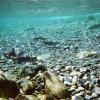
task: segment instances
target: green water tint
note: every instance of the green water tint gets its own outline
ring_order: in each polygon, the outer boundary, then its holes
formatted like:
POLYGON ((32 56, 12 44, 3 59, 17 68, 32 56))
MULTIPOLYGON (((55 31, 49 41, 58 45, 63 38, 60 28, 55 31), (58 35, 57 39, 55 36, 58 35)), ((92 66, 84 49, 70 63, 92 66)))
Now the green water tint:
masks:
POLYGON ((0 19, 0 28, 7 29, 7 28, 13 30, 18 31, 16 32, 20 31, 19 32, 24 30, 25 29, 36 27, 45 27, 45 28, 52 25, 58 26, 59 25, 65 25, 63 24, 67 25, 73 22, 77 22, 82 21, 80 22, 87 20, 89 16, 91 16, 95 17, 95 21, 99 22, 100 19, 99 18, 100 14, 98 13, 95 13, 91 14, 83 14, 64 16, 44 16, 40 17, 42 16, 36 16, 38 17, 34 16, 33 17, 31 16, 22 16, 18 17, 14 16, 16 17, 13 16, 4 18, 2 16, 0 19))
MULTIPOLYGON (((49 25, 58 24, 68 24, 73 21, 85 20, 84 19, 84 17, 91 15, 91 14, 95 16, 99 16, 100 10, 100 1, 98 0, 79 0, 27 0, 29 1, 25 0, 0 0, 0 27, 2 28, 11 29, 17 31, 23 31, 25 29, 34 27, 39 26, 37 27, 42 26, 40 27, 44 26, 45 27, 49 25)), ((99 17, 95 19, 97 20, 99 17)))

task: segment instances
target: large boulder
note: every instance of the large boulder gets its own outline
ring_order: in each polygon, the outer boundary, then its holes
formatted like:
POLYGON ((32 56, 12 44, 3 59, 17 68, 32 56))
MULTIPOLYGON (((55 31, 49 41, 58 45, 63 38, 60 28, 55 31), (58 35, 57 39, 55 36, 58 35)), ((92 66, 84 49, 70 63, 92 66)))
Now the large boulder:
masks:
POLYGON ((66 99, 64 98, 69 97, 69 90, 68 92, 67 87, 62 83, 64 82, 61 82, 55 74, 49 72, 45 72, 44 71, 43 76, 45 83, 45 89, 47 94, 53 96, 51 97, 56 97, 58 99, 66 99))
POLYGON ((8 79, 7 76, 5 76, 1 71, 0 76, 0 97, 10 98, 14 98, 19 94, 20 90, 18 86, 15 81, 8 79))

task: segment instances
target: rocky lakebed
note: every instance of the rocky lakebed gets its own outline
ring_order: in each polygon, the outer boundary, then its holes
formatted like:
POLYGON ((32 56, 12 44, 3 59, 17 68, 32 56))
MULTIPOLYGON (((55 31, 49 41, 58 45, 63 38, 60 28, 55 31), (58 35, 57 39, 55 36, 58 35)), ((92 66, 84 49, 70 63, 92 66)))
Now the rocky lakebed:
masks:
POLYGON ((33 27, 33 26, 23 30, 23 32, 15 32, 12 30, 8 30, 0 28, 0 100, 100 100, 100 21, 98 16, 94 16, 92 15, 90 16, 86 16, 83 18, 78 18, 66 21, 66 19, 59 19, 60 21, 58 22, 54 20, 53 22, 48 25, 46 25, 39 27, 33 27))

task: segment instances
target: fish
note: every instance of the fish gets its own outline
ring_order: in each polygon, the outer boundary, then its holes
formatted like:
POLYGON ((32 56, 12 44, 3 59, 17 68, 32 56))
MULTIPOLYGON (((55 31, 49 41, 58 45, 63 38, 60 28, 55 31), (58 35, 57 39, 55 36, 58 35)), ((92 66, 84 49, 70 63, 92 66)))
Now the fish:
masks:
POLYGON ((93 30, 96 29, 100 29, 100 24, 96 24, 91 26, 87 29, 93 30))

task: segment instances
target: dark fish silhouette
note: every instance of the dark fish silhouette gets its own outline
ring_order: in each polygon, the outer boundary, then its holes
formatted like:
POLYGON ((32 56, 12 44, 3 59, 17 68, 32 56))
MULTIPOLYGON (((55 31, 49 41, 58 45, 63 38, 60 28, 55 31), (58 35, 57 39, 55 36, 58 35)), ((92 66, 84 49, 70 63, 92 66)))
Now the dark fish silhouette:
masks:
POLYGON ((100 29, 100 24, 96 24, 91 26, 90 25, 89 29, 100 29))

